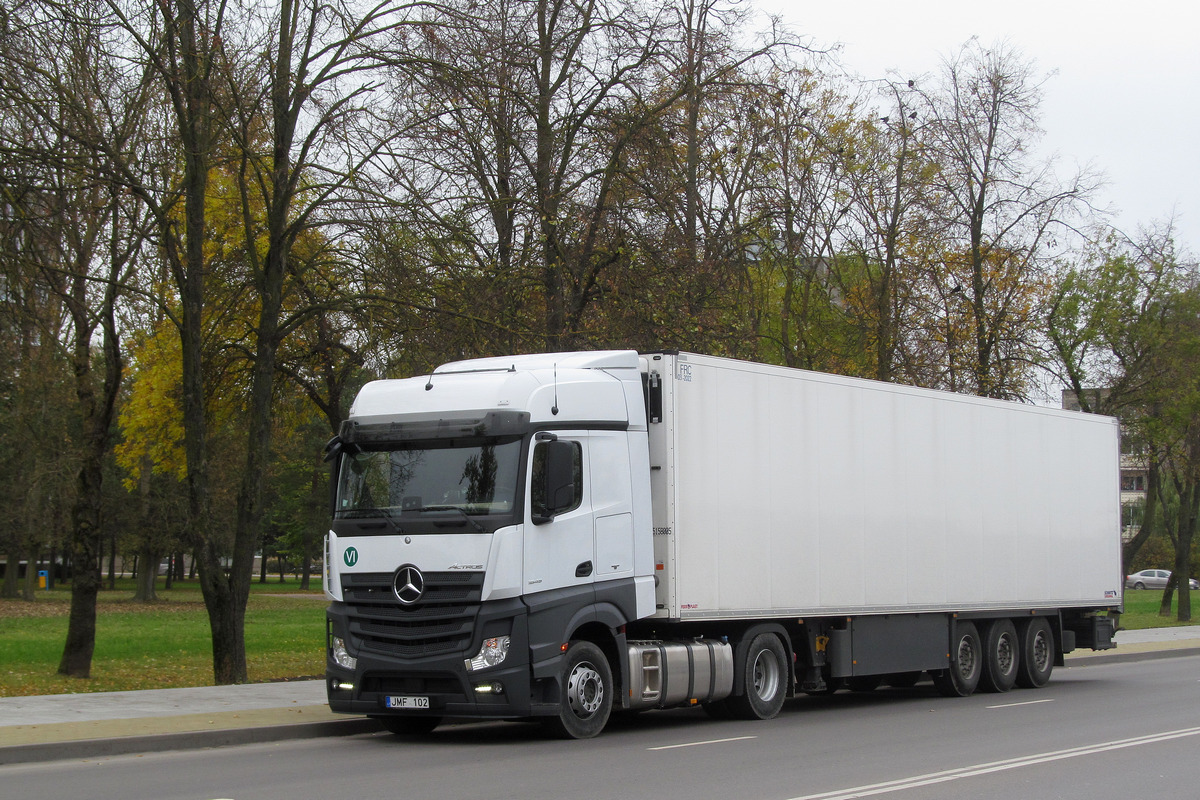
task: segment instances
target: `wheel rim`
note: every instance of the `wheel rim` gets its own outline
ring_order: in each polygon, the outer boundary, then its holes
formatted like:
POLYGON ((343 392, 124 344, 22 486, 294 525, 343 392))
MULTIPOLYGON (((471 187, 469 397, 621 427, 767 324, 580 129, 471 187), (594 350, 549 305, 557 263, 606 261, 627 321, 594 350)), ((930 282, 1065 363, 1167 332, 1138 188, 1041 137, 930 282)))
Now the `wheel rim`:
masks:
POLYGON ((1011 637, 1007 635, 1002 635, 998 642, 996 656, 998 665, 1002 674, 1007 675, 1013 672, 1015 664, 1015 652, 1013 642, 1011 637))
POLYGON ((964 679, 968 679, 975 673, 977 666, 977 654, 969 636, 962 636, 959 643, 957 660, 959 673, 964 679))
POLYGON ((753 688, 757 697, 763 700, 772 700, 778 692, 780 683, 780 666, 770 650, 764 649, 757 654, 753 667, 753 688))
POLYGON ((573 712, 580 718, 587 718, 594 714, 601 708, 604 698, 604 688, 601 676, 590 662, 580 662, 572 671, 568 679, 567 691, 569 704, 573 712))
POLYGON ((1048 638, 1044 631, 1038 631, 1035 635, 1032 650, 1032 661, 1035 668, 1038 672, 1045 672, 1050 660, 1050 650, 1048 638))

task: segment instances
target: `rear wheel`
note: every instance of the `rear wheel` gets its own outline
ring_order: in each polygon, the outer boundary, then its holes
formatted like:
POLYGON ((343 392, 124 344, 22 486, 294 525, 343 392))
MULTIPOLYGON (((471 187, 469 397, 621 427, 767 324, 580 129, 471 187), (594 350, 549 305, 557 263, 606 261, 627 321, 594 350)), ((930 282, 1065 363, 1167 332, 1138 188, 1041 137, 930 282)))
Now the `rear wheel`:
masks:
POLYGON ((743 666, 743 694, 730 696, 725 702, 733 716, 743 719, 767 719, 775 717, 781 709, 785 698, 788 673, 785 649, 777 636, 770 633, 760 633, 754 637, 746 651, 743 666))
POLYGON ((1016 682, 1020 658, 1020 645, 1015 627, 1009 619, 995 620, 988 626, 984 643, 983 671, 980 683, 981 690, 991 692, 1005 692, 1011 689, 1016 682))
POLYGON ((1051 626, 1045 618, 1034 618, 1024 622, 1018 630, 1018 640, 1020 644, 1020 655, 1016 679, 1017 684, 1026 688, 1040 688, 1048 682, 1054 665, 1055 655, 1055 643, 1051 626))
POLYGON ((613 680, 607 659, 599 647, 585 640, 571 643, 566 653, 561 681, 562 693, 558 716, 546 718, 545 723, 550 732, 563 738, 576 739, 591 738, 600 733, 607 721, 611 712, 614 694, 613 680))
POLYGON ((948 668, 935 675, 935 684, 940 692, 947 696, 968 696, 973 693, 978 685, 982 671, 982 651, 980 638, 974 624, 970 622, 957 622, 951 644, 950 656, 948 668))
POLYGON ((430 733, 439 725, 442 720, 441 716, 409 716, 387 715, 373 717, 389 732, 398 736, 417 736, 430 733))

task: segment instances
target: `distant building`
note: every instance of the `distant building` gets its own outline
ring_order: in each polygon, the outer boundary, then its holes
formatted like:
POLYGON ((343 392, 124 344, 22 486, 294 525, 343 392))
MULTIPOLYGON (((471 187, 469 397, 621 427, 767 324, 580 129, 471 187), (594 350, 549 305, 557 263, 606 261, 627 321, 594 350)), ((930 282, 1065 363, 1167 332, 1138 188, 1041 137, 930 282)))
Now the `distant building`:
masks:
MULTIPOLYGON (((1122 423, 1121 434, 1120 494, 1122 511, 1122 540, 1127 541, 1136 534, 1142 523, 1147 494, 1147 484, 1148 464, 1144 448, 1133 436, 1129 435, 1122 423)), ((1068 390, 1062 390, 1062 408, 1080 412, 1081 406, 1075 392, 1068 390)), ((1107 395, 1108 389, 1084 389, 1092 401, 1089 405, 1094 407, 1107 395)))

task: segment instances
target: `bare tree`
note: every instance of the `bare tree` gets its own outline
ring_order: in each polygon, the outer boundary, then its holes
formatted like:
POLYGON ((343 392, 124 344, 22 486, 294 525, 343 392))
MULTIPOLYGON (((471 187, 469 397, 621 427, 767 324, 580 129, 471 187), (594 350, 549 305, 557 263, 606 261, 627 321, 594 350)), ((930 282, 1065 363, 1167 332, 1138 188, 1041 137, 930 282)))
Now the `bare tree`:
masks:
POLYGON ((379 87, 382 39, 404 23, 405 3, 384 2, 364 8, 348 3, 283 0, 262 19, 245 24, 243 31, 263 31, 261 38, 247 40, 237 55, 226 37, 223 100, 236 159, 245 244, 243 250, 257 304, 257 317, 247 338, 251 375, 248 408, 249 432, 228 578, 223 579, 212 549, 205 551, 210 614, 219 609, 222 624, 213 624, 215 669, 219 683, 246 681, 244 618, 254 559, 261 536, 266 475, 270 454, 278 355, 282 341, 314 310, 306 304, 311 295, 294 288, 307 265, 297 254, 297 242, 341 217, 334 209, 347 202, 358 175, 368 168, 386 141, 372 108, 379 87), (265 239, 265 251, 260 255, 259 242, 265 239))
POLYGON ((105 155, 83 143, 101 128, 113 140, 130 141, 139 123, 138 95, 126 99, 111 92, 120 77, 105 60, 102 49, 105 27, 89 4, 67 8, 37 5, 22 9, 26 14, 6 20, 20 44, 8 50, 3 83, 11 109, 27 121, 23 142, 9 139, 9 152, 20 152, 33 165, 38 184, 23 208, 30 234, 23 257, 40 275, 40 285, 59 298, 68 323, 56 332, 42 320, 43 346, 61 345, 69 354, 74 380, 75 401, 81 428, 75 493, 71 510, 72 601, 66 641, 58 672, 75 677, 89 677, 95 638, 96 599, 100 583, 100 565, 103 462, 111 447, 110 430, 122 373, 122 356, 116 320, 117 302, 142 238, 126 230, 139 224, 138 209, 106 175, 105 155), (93 339, 98 330, 101 334, 99 357, 93 339))
POLYGON ((972 40, 944 63, 939 84, 924 94, 920 115, 926 118, 937 146, 940 169, 934 183, 951 243, 944 260, 945 274, 954 277, 950 290, 962 299, 962 311, 949 304, 947 313, 965 313, 972 341, 968 360, 975 394, 999 397, 1021 397, 1036 350, 1031 337, 1048 255, 1071 214, 1086 201, 1095 181, 1083 172, 1063 184, 1054 173, 1052 163, 1033 164, 1028 150, 1036 135, 1043 83, 1035 76, 1034 65, 1006 43, 987 48, 972 40))
POLYGON ((455 246, 435 254, 446 258, 430 268, 451 269, 464 259, 492 281, 515 287, 498 293, 525 307, 523 334, 554 350, 577 343, 585 315, 600 293, 604 274, 621 258, 607 235, 616 200, 614 191, 630 141, 673 100, 651 95, 649 79, 662 59, 667 21, 662 10, 634 3, 591 0, 509 0, 488 8, 463 2, 432 12, 397 45, 396 69, 415 90, 409 97, 410 142, 395 154, 395 175, 411 211, 410 230, 435 232, 455 246))

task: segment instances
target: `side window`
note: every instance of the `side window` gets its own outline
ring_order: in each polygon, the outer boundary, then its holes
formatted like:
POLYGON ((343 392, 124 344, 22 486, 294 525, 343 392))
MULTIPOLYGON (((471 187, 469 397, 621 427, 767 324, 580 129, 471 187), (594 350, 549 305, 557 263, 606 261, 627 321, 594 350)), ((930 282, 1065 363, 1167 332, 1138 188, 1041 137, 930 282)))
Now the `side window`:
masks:
MULTIPOLYGON (((534 516, 549 516, 549 510, 547 506, 545 472, 548 442, 538 442, 535 447, 532 459, 532 469, 530 495, 531 501, 531 511, 534 516)), ((582 503, 583 485, 583 466, 582 447, 579 442, 570 442, 573 448, 572 476, 575 488, 575 502, 571 507, 559 510, 558 513, 565 513, 579 508, 582 503)))

